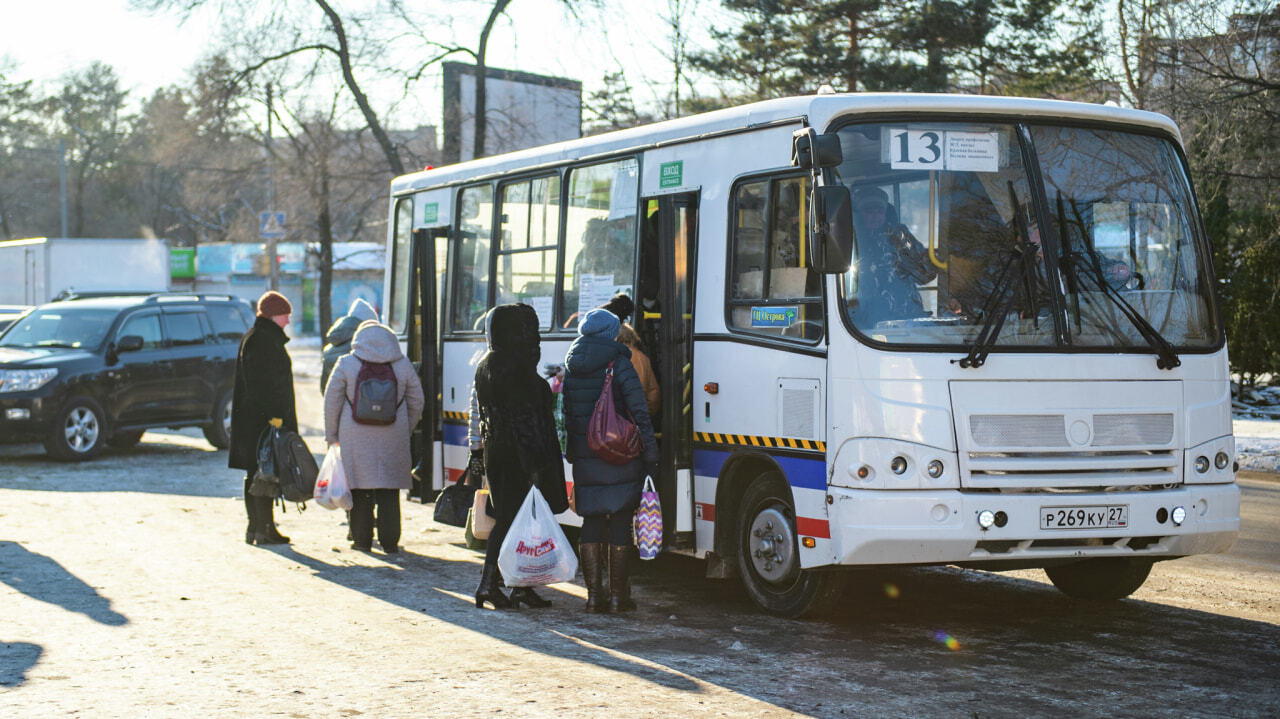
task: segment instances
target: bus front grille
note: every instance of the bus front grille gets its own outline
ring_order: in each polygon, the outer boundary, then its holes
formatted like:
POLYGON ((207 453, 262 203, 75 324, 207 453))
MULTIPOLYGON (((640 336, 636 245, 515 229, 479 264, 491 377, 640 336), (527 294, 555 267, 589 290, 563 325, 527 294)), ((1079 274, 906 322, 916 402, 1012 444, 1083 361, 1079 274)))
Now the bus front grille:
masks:
POLYGON ((1181 479, 1181 458, 1179 452, 1172 450, 1146 450, 1122 452, 970 452, 967 456, 965 486, 972 488, 1005 489, 1054 489, 1128 487, 1144 485, 1162 486, 1179 483, 1181 479))

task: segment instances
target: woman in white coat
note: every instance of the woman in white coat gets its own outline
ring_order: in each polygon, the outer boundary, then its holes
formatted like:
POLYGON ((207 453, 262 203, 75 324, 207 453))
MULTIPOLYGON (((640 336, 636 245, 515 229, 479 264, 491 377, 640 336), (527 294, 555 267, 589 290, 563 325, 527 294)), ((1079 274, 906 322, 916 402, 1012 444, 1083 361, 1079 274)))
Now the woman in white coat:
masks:
POLYGON ((373 320, 362 322, 354 336, 351 352, 339 358, 326 387, 324 404, 326 442, 341 447, 343 467, 353 499, 350 521, 352 548, 362 551, 371 551, 375 511, 379 543, 387 554, 399 552, 400 524, 399 491, 411 488, 410 435, 423 413, 424 395, 420 381, 409 359, 401 352, 396 336, 389 328, 373 320), (353 405, 356 400, 357 378, 364 363, 389 364, 396 381, 397 408, 394 423, 385 425, 357 423, 353 417, 353 405))

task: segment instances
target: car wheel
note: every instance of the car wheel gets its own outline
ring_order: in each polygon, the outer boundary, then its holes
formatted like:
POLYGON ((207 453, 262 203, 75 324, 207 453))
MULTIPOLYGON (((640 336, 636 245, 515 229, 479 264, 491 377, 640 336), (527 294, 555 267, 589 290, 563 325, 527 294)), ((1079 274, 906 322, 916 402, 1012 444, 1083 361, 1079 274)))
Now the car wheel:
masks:
POLYGON ((772 614, 791 618, 825 614, 833 608, 841 593, 844 575, 832 571, 801 569, 794 511, 790 491, 781 474, 774 470, 762 474, 749 485, 740 505, 737 557, 741 576, 748 594, 759 607, 772 614))
POLYGON ((50 456, 60 461, 80 461, 92 459, 102 452, 106 444, 107 430, 105 423, 105 415, 100 405, 90 397, 75 397, 70 400, 58 414, 44 441, 45 449, 50 456))
POLYGON ((133 448, 139 443, 146 430, 136 430, 132 431, 118 432, 112 435, 108 441, 109 446, 114 449, 123 450, 128 450, 133 448))
POLYGON ((229 389, 220 394, 214 406, 212 414, 213 422, 203 427, 203 432, 206 439, 212 446, 218 449, 224 449, 230 447, 231 439, 232 393, 229 389))
POLYGON ((1125 598, 1139 589, 1148 577, 1153 564, 1152 560, 1118 557, 1105 557, 1079 561, 1063 565, 1045 568, 1045 572, 1056 588, 1065 594, 1074 598, 1090 600, 1111 601, 1125 598))

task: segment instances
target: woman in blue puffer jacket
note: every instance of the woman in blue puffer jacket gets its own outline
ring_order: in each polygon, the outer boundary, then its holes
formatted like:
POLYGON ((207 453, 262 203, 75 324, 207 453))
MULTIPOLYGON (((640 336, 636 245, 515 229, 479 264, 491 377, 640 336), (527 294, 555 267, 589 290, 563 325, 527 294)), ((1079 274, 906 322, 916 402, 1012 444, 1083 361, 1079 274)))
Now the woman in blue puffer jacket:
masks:
POLYGON ((580 544, 581 565, 588 592, 586 611, 590 613, 608 612, 611 606, 604 590, 604 568, 607 560, 610 577, 610 589, 615 611, 632 611, 636 606, 630 595, 628 563, 633 545, 632 526, 645 475, 657 476, 658 448, 647 408, 643 386, 631 362, 630 349, 616 340, 621 321, 607 310, 597 309, 588 312, 577 327, 580 335, 572 344, 565 358, 564 416, 567 439, 566 458, 572 465, 576 512, 583 517, 580 544), (611 362, 613 366, 614 401, 619 412, 627 412, 640 430, 643 447, 641 456, 622 466, 600 459, 589 447, 587 437, 588 424, 611 362))

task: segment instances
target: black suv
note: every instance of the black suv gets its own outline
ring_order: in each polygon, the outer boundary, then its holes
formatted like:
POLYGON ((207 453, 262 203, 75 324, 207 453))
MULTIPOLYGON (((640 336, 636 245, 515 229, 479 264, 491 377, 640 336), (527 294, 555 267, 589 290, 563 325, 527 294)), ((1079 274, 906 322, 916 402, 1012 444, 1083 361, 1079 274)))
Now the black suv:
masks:
POLYGON ((108 444, 119 449, 134 447, 148 428, 200 426, 214 448, 229 446, 232 389, 239 341, 254 319, 248 302, 229 296, 158 294, 145 297, 110 297, 62 301, 35 308, 0 335, 0 442, 41 441, 53 458, 74 461, 94 458, 108 444))

